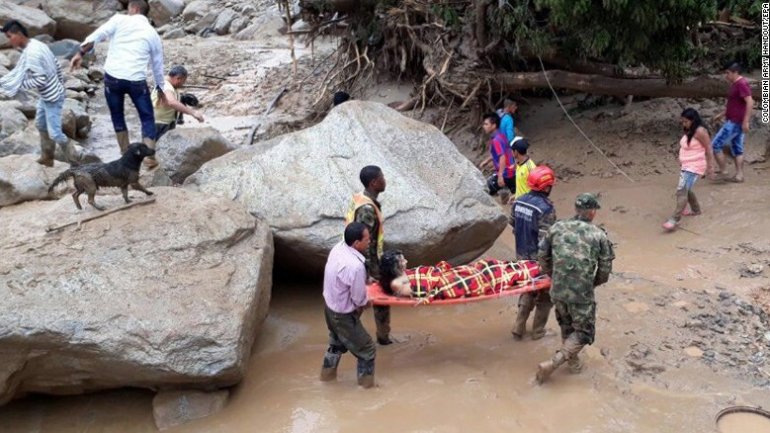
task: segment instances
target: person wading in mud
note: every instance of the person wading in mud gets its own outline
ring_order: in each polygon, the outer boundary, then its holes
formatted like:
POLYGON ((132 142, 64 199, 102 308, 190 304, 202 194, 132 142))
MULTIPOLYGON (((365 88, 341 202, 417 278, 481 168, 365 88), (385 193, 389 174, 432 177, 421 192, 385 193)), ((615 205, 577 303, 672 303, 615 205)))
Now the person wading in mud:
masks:
POLYGON ((702 212, 695 194, 692 189, 698 178, 706 175, 712 178, 715 163, 709 134, 702 121, 698 112, 692 108, 686 108, 681 115, 681 123, 685 133, 680 140, 679 158, 681 166, 680 176, 676 192, 676 205, 673 215, 663 224, 663 228, 670 231, 674 230, 679 223, 682 216, 694 216, 702 212), (688 202, 690 209, 686 209, 688 202))
MULTIPOLYGON (((529 174, 527 181, 531 190, 513 202, 511 216, 511 222, 514 232, 516 244, 516 260, 537 260, 539 240, 546 236, 549 229, 556 221, 556 214, 553 204, 548 197, 556 180, 552 169, 546 166, 540 166, 533 169, 529 174)), ((545 328, 552 306, 549 291, 545 290, 525 293, 519 296, 518 305, 518 313, 512 331, 515 340, 522 340, 526 329, 526 323, 532 310, 536 308, 533 323, 531 338, 537 340, 545 336, 545 328)))
POLYGON ((578 356, 583 347, 593 343, 595 334, 596 307, 594 293, 595 287, 607 282, 611 273, 614 256, 612 246, 605 231, 592 223, 600 204, 595 194, 584 193, 577 196, 575 203, 576 216, 572 219, 559 221, 554 224, 540 243, 538 258, 542 273, 552 276, 550 294, 555 307, 556 318, 561 329, 562 346, 551 359, 539 364, 535 380, 540 384, 544 383, 559 366, 567 362, 571 373, 579 373, 582 369, 582 364, 578 356))
POLYGON ((739 63, 734 63, 725 69, 725 77, 731 84, 727 99, 726 110, 715 117, 716 121, 726 119, 725 123, 718 131, 713 140, 713 151, 718 167, 717 172, 719 179, 735 182, 743 182, 745 178, 743 169, 744 163, 744 147, 745 135, 749 132, 753 100, 751 94, 751 89, 746 79, 740 75, 741 69, 739 63), (726 155, 731 155, 734 159, 736 174, 732 177, 726 177, 726 155), (730 144, 729 148, 723 146, 730 144))
POLYGON ((362 311, 370 305, 368 298, 366 286, 367 275, 363 253, 370 247, 370 234, 364 223, 354 222, 347 225, 344 232, 344 241, 339 243, 331 250, 324 270, 323 295, 325 302, 325 318, 329 333, 329 346, 324 357, 320 377, 321 381, 330 381, 336 379, 338 366, 342 355, 349 350, 357 359, 357 370, 358 384, 365 388, 374 387, 374 375, 376 348, 370 336, 362 325, 360 318, 362 311))
MULTIPOLYGON (((380 268, 379 263, 383 253, 384 239, 384 220, 381 209, 381 205, 378 200, 379 194, 385 191, 386 181, 383 173, 379 166, 370 165, 362 168, 359 174, 359 178, 365 189, 362 193, 354 193, 345 216, 345 223, 348 224, 355 221, 363 223, 368 229, 374 240, 363 253, 366 260, 366 267, 370 282, 380 280, 380 268)), ((390 306, 373 306, 376 329, 377 342, 381 345, 389 345, 393 342, 390 336, 390 306)))

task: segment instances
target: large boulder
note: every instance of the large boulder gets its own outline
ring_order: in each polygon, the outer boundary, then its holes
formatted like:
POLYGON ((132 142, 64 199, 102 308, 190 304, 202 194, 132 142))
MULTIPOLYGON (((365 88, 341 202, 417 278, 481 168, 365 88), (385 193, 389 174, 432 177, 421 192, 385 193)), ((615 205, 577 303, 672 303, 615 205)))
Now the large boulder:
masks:
POLYGON ((185 8, 185 4, 183 0, 151 0, 148 2, 150 7, 149 16, 152 19, 156 26, 161 26, 167 24, 175 17, 182 13, 185 8))
POLYGON ((170 131, 162 136, 157 145, 157 156, 166 172, 175 183, 181 183, 189 176, 198 170, 205 163, 238 148, 233 145, 215 129, 211 127, 203 128, 178 128, 170 131))
MULTIPOLYGON (((0 209, 0 250, 4 256, 0 263, 0 300, 0 404, 26 393, 72 394, 101 389, 127 386, 160 389, 184 387, 211 389, 236 384, 243 376, 254 339, 267 313, 272 281, 273 246, 270 230, 236 203, 178 188, 153 188, 157 202, 134 207, 74 226, 46 233, 47 228, 101 213, 89 207, 79 212, 68 195, 56 201, 25 203, 0 209)), ((97 196, 97 202, 111 208, 124 204, 121 195, 97 196)))
POLYGON ((40 34, 54 34, 57 26, 56 22, 44 12, 38 9, 22 5, 18 5, 6 0, 0 0, 0 22, 4 23, 9 20, 15 19, 22 23, 27 29, 31 37, 40 34))
POLYGON ((453 143, 435 127, 406 117, 380 103, 350 101, 335 108, 320 124, 231 152, 205 164, 185 182, 188 187, 243 203, 252 214, 268 221, 274 232, 276 243, 276 261, 299 271, 317 272, 323 269, 328 251, 341 240, 344 213, 353 193, 363 190, 357 176, 364 165, 375 164, 382 168, 389 185, 381 197, 385 219, 386 247, 402 249, 411 263, 434 263, 440 260, 459 262, 470 260, 488 248, 506 226, 507 218, 498 205, 485 193, 483 176, 474 165, 459 153, 453 143))
MULTIPOLYGON (((54 167, 49 168, 36 163, 38 155, 30 154, 26 155, 11 155, 0 158, 0 208, 30 200, 40 200, 48 198, 48 186, 56 176, 66 169, 67 165, 56 162, 54 167)), ((0 340, 4 332, 3 326, 0 325, 0 340)), ((0 284, 0 292, 2 292, 4 284, 0 284)), ((3 251, 3 258, 7 253, 3 251)))
POLYGON ((116 13, 115 4, 104 2, 100 3, 89 0, 47 0, 44 4, 44 9, 47 14, 57 22, 55 35, 56 39, 73 39, 81 41, 98 27, 109 19, 116 13))

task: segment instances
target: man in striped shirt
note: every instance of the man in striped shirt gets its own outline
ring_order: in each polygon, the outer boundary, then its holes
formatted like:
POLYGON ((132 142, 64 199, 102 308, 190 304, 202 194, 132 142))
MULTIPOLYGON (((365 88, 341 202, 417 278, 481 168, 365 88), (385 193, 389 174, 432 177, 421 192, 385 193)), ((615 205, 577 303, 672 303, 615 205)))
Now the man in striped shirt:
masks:
POLYGON ((84 155, 74 145, 64 133, 62 129, 61 117, 65 98, 64 78, 59 63, 47 45, 35 39, 30 39, 26 28, 18 21, 12 20, 5 23, 2 30, 14 48, 23 50, 15 68, 11 72, 0 78, 0 91, 13 98, 20 90, 36 89, 40 95, 35 118, 35 124, 40 133, 41 157, 37 162, 46 166, 53 166, 56 143, 61 146, 67 162, 82 162, 84 155))
MULTIPOLYGON (((122 154, 129 145, 129 136, 125 120, 124 107, 125 96, 129 95, 140 117, 143 141, 150 148, 155 148, 156 133, 154 113, 150 90, 147 85, 147 65, 151 65, 153 75, 159 100, 165 104, 163 64, 163 50, 160 37, 145 15, 149 8, 145 0, 129 0, 127 14, 117 14, 87 37, 81 45, 80 51, 72 59, 70 64, 72 69, 79 68, 83 56, 92 49, 96 43, 109 39, 110 43, 105 63, 105 96, 120 149, 122 154)), ((143 160, 150 169, 158 164, 153 157, 148 157, 143 160)))

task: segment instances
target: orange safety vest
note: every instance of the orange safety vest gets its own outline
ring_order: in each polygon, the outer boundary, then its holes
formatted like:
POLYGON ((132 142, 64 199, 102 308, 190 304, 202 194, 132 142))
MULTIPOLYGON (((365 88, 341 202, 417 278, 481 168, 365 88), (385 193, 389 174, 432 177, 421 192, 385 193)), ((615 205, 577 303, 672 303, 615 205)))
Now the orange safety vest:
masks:
POLYGON ((362 193, 357 193, 353 195, 349 208, 345 215, 345 224, 346 226, 355 220, 355 213, 361 206, 370 205, 374 208, 379 223, 378 226, 378 231, 376 240, 377 244, 377 253, 378 259, 382 257, 384 241, 383 219, 381 213, 374 201, 362 193))

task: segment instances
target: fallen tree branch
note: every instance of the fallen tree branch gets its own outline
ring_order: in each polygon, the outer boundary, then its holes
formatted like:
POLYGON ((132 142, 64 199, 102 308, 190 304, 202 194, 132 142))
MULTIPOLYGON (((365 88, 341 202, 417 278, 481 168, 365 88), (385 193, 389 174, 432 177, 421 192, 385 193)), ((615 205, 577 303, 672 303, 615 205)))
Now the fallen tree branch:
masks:
MULTIPOLYGON (((535 88, 547 88, 549 80, 554 88, 567 89, 589 93, 624 97, 628 95, 651 97, 707 98, 718 97, 727 97, 729 86, 723 77, 702 76, 684 79, 681 83, 668 84, 665 79, 643 78, 634 79, 614 78, 596 75, 579 74, 560 70, 547 70, 548 79, 542 72, 512 73, 488 73, 489 78, 499 84, 501 90, 508 92, 524 89, 535 88)), ((753 97, 758 99, 760 95, 759 83, 750 81, 753 97)))
POLYGON ((75 225, 79 226, 83 223, 104 217, 113 213, 125 210, 135 206, 150 204, 156 201, 156 197, 151 197, 144 200, 131 202, 118 207, 107 210, 87 217, 79 220, 56 226, 54 225, 46 228, 46 232, 51 232, 61 230, 67 227, 75 225))
POLYGON ((259 120, 252 128, 248 136, 245 145, 252 145, 257 131, 264 121, 264 120, 269 114, 280 99, 288 90, 286 86, 283 86, 273 99, 264 112, 259 120))

